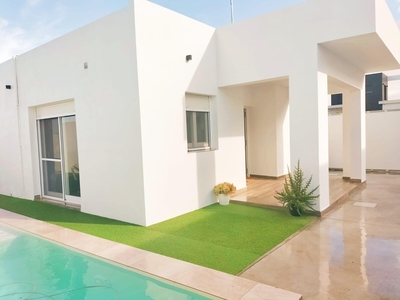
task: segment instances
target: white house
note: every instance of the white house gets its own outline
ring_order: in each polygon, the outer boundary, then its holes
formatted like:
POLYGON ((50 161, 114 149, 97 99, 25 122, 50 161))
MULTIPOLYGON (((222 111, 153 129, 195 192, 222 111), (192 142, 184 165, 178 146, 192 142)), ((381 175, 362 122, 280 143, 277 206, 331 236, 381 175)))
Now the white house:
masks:
POLYGON ((233 182, 239 189, 246 186, 246 174, 278 177, 286 173, 286 167, 300 159, 306 175, 313 175, 313 184, 320 185, 320 198, 315 208, 321 212, 329 206, 329 157, 327 95, 339 91, 344 94, 343 117, 343 163, 344 175, 354 180, 366 181, 364 77, 366 73, 400 68, 400 33, 384 0, 314 0, 238 23, 216 29, 144 0, 133 0, 128 7, 35 49, 0 64, 0 193, 32 200, 37 197, 78 204, 84 212, 143 225, 150 225, 214 203, 213 186, 222 181, 233 182))

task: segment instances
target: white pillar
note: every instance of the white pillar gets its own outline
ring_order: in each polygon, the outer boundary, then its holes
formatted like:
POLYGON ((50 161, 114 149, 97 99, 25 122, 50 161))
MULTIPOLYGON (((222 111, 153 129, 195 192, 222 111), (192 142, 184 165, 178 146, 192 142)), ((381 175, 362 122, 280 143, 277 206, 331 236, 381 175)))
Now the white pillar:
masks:
POLYGON ((328 127, 328 115, 326 101, 328 93, 328 79, 326 74, 316 71, 316 69, 311 68, 301 70, 290 76, 290 135, 291 165, 292 169, 299 159, 307 180, 312 174, 313 178, 311 188, 313 188, 319 185, 319 191, 317 191, 320 195, 315 207, 318 211, 322 211, 330 205, 329 196, 329 158, 328 127))
POLYGON ((350 106, 351 114, 351 172, 350 174, 351 180, 359 180, 362 182, 366 181, 366 144, 365 121, 365 89, 363 88, 360 90, 354 90, 351 94, 351 102, 350 106))
POLYGON ((366 146, 365 123, 365 91, 363 87, 362 89, 355 89, 344 94, 343 111, 343 167, 344 171, 343 176, 351 180, 355 180, 363 182, 366 180, 366 146))
POLYGON ((350 131, 351 125, 351 112, 350 108, 351 95, 350 91, 343 91, 343 106, 342 110, 343 122, 343 179, 351 179, 351 129, 350 131))

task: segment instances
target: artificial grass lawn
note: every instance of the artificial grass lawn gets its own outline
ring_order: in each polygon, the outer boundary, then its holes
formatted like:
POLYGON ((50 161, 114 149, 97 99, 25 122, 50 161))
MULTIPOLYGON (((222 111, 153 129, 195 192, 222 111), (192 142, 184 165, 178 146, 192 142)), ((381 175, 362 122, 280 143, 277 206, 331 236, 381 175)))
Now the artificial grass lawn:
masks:
POLYGON ((0 195, 0 208, 54 224, 110 240, 193 263, 232 274, 237 274, 265 253, 308 224, 316 218, 312 216, 292 217, 284 211, 276 210, 231 203, 228 207, 216 204, 149 227, 143 227, 123 222, 100 217, 41 202, 34 202, 0 195))

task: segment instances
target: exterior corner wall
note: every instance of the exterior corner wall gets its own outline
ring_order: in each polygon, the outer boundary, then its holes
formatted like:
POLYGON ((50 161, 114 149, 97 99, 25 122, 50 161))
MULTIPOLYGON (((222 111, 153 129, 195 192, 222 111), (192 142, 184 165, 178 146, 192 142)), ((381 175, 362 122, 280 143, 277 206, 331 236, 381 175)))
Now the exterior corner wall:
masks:
POLYGON ((222 146, 219 137, 212 136, 211 151, 190 153, 187 148, 185 94, 189 93, 210 96, 212 132, 216 132, 214 126, 219 125, 219 100, 216 79, 217 74, 216 63, 216 48, 215 29, 208 26, 147 1, 135 1, 135 7, 139 84, 140 114, 143 154, 144 181, 146 213, 146 225, 157 223, 214 203, 213 187, 217 182, 217 153, 222 146), (192 55, 192 60, 186 61, 186 55, 192 55))
POLYGON ((40 178, 35 109, 38 105, 48 105, 69 99, 74 99, 76 116, 81 192, 81 210, 84 212, 146 226, 144 197, 140 114, 137 67, 134 12, 134 7, 130 6, 92 23, 22 55, 17 58, 20 98, 20 115, 22 150, 22 160, 24 164, 24 174, 26 189, 25 198, 32 199, 40 190, 40 178), (84 69, 84 62, 88 62, 88 69, 84 69))

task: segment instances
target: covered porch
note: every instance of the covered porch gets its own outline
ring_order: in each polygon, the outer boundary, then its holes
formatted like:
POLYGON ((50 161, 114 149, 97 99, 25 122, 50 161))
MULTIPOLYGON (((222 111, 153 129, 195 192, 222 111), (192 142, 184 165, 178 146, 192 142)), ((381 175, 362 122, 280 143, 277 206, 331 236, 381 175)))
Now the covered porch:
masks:
MULTIPOLYGON (((306 177, 313 176, 312 187, 319 186, 315 208, 321 215, 330 210, 355 187, 364 183, 366 179, 365 98, 365 74, 399 68, 400 54, 400 35, 387 7, 375 1, 365 3, 360 0, 352 2, 340 0, 341 5, 327 1, 309 1, 300 5, 303 13, 292 15, 287 11, 251 22, 234 24, 218 31, 219 46, 218 51, 219 68, 218 121, 236 129, 243 124, 243 149, 235 148, 244 160, 238 161, 238 156, 232 157, 239 169, 244 167, 243 174, 237 184, 240 188, 245 187, 245 178, 258 176, 281 178, 299 160, 306 177), (343 172, 342 176, 330 174, 329 147, 328 96, 337 93, 343 94, 343 136, 342 140, 343 172), (347 26, 335 26, 338 14, 343 17, 340 23, 347 26), (313 22, 305 22, 304 16, 313 16, 313 22), (268 43, 260 43, 260 33, 268 43), (319 11, 329 11, 330 15, 320 14, 319 11), (238 118, 241 108, 243 117, 238 118), (286 24, 296 24, 296 28, 286 24), (358 10, 362 3, 363 11, 358 10), (248 32, 257 33, 252 36, 248 32)), ((274 197, 276 190, 282 189, 282 179, 272 180, 248 180, 246 189, 238 191, 231 199, 267 205, 278 204, 274 197)), ((235 135, 230 135, 229 140, 239 140, 241 136, 238 129, 235 135)), ((227 178, 238 179, 227 175, 221 181, 227 178)), ((225 148, 222 141, 219 149, 225 148)))

